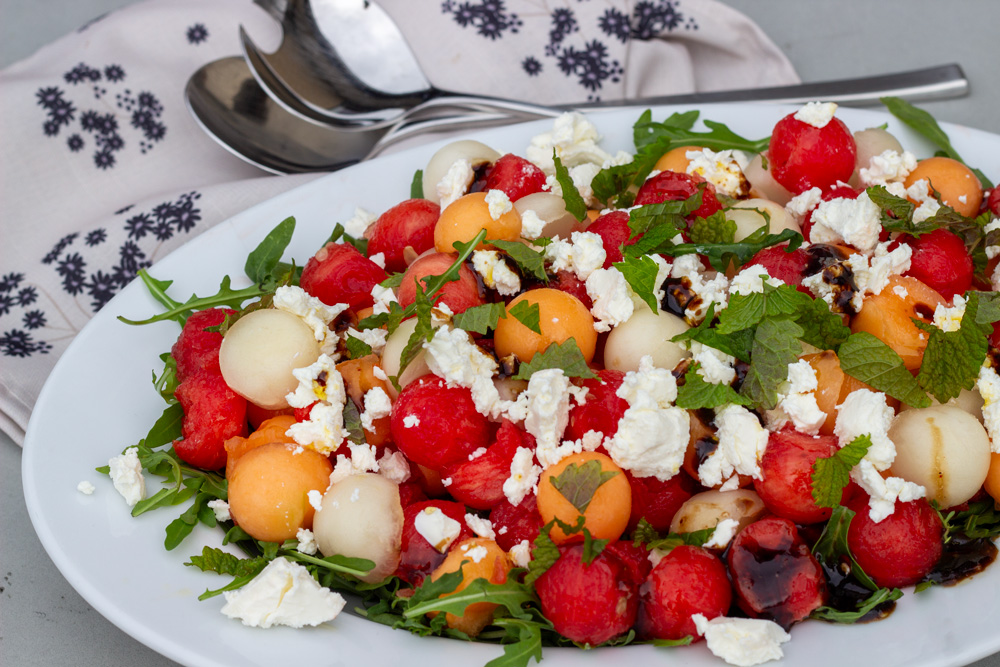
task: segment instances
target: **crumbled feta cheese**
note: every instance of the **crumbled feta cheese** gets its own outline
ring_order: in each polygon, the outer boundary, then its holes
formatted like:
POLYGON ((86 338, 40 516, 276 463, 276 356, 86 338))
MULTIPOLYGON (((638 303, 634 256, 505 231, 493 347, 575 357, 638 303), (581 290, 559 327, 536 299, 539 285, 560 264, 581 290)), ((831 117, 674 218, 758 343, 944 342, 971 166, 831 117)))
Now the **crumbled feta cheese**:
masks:
POLYGON ((810 233, 812 243, 834 243, 843 242, 855 247, 863 252, 871 252, 877 245, 882 228, 880 220, 881 212, 878 206, 868 197, 867 193, 863 193, 855 199, 837 198, 821 202, 813 212, 812 219, 814 225, 810 233))
POLYGON ((835 102, 808 102, 793 115, 795 119, 819 129, 824 128, 833 118, 838 106, 835 102))
POLYGON ((691 341, 692 360, 699 364, 698 372, 707 383, 730 385, 735 380, 736 374, 734 367, 736 359, 716 349, 695 341, 691 341))
POLYGON ((338 448, 346 436, 343 418, 343 410, 346 400, 342 379, 338 373, 336 377, 340 383, 327 383, 327 401, 318 402, 310 410, 308 420, 292 424, 286 432, 295 442, 304 447, 309 447, 324 455, 329 454, 338 448), (331 386, 337 387, 340 393, 330 392, 331 386))
POLYGON ((217 522, 223 522, 230 521, 232 517, 231 516, 229 505, 226 500, 218 499, 214 499, 206 503, 208 507, 213 510, 217 522))
POLYGON ((366 392, 363 398, 364 410, 360 416, 363 429, 372 433, 376 432, 374 422, 390 415, 392 407, 392 403, 387 393, 380 387, 373 387, 366 392))
POLYGON ((673 406, 677 396, 676 380, 668 369, 654 368, 651 357, 647 355, 641 358, 638 370, 628 372, 615 394, 629 404, 618 424, 616 434, 605 443, 611 457, 616 464, 640 477, 654 477, 664 482, 676 475, 682 465, 690 434, 690 415, 686 410, 673 406))
POLYGON ((315 555, 318 551, 318 545, 315 539, 315 535, 311 530, 304 528, 299 528, 296 534, 296 539, 298 542, 297 550, 301 553, 308 555, 315 555))
POLYGON ((924 487, 897 477, 884 477, 867 458, 861 460, 851 471, 850 477, 869 494, 869 516, 874 523, 879 523, 893 513, 896 501, 909 502, 925 497, 927 492, 924 487))
POLYGON ((361 207, 356 207, 353 217, 343 223, 344 233, 356 239, 363 238, 366 231, 377 218, 375 214, 361 207))
POLYGON ((467 460, 471 461, 475 460, 487 452, 487 447, 480 447, 470 453, 467 460))
POLYGON ((870 462, 880 471, 886 470, 891 466, 896 454, 895 444, 887 436, 894 417, 894 410, 887 405, 885 394, 865 389, 859 389, 850 393, 836 409, 838 413, 835 424, 834 433, 838 438, 841 447, 845 446, 861 435, 869 435, 872 443, 864 458, 870 462))
POLYGON ((966 300, 960 295, 953 296, 953 305, 949 307, 942 303, 937 305, 933 315, 934 321, 934 325, 945 332, 954 332, 960 329, 966 306, 966 300))
POLYGON ((445 553, 450 545, 459 535, 461 531, 461 524, 444 513, 440 508, 431 506, 417 513, 414 519, 414 528, 421 536, 439 552, 445 553))
POLYGON ((369 472, 379 472, 379 463, 375 455, 375 446, 350 442, 347 445, 350 452, 350 457, 343 455, 338 455, 334 469, 330 476, 330 483, 335 484, 352 475, 361 474, 369 472))
POLYGON ((373 314, 376 315, 390 312, 390 304, 394 302, 398 303, 396 296, 392 289, 376 284, 372 289, 370 294, 373 298, 373 314))
POLYGON ((403 422, 405 428, 414 428, 420 425, 420 420, 418 416, 412 414, 404 417, 403 422))
POLYGON ((237 590, 224 592, 226 602, 221 611, 228 617, 241 620, 244 625, 265 628, 282 625, 298 628, 308 625, 313 626, 332 620, 339 614, 347 602, 340 594, 320 585, 305 567, 282 558, 274 558, 251 582, 237 590))
POLYGON ((856 272, 856 283, 860 291, 870 294, 879 294, 888 286, 889 280, 893 275, 902 275, 911 268, 912 246, 905 244, 899 244, 893 251, 888 250, 890 243, 886 242, 877 245, 870 259, 870 264, 860 283, 857 282, 858 273, 856 272))
POLYGON ((371 255, 368 259, 381 268, 385 270, 385 254, 381 252, 371 255))
POLYGON ((521 290, 521 284, 519 275, 510 269, 498 251, 489 250, 475 250, 473 254, 473 268, 482 278, 484 284, 487 288, 495 290, 502 296, 512 296, 518 294, 521 290))
POLYGON ((568 242, 557 237, 548 245, 544 249, 544 258, 551 263, 551 270, 555 272, 562 271, 573 272, 579 280, 586 281, 589 276, 604 265, 607 255, 601 237, 595 233, 589 232, 573 232, 568 242))
POLYGON ((693 614, 692 619, 695 623, 697 632, 705 637, 707 646, 714 655, 737 667, 750 667, 773 660, 780 660, 784 654, 780 645, 790 640, 790 635, 773 621, 760 619, 717 617, 709 621, 703 614, 693 614))
POLYGON ((527 495, 537 492, 539 478, 542 471, 541 467, 534 464, 534 450, 520 446, 515 453, 510 465, 510 475, 503 485, 503 491, 510 504, 517 506, 527 495))
POLYGON ((901 154, 894 150, 888 149, 879 154, 871 157, 867 167, 862 167, 859 171, 861 184, 867 187, 875 185, 880 185, 884 186, 891 182, 902 182, 917 167, 917 161, 915 155, 909 151, 905 151, 901 154))
POLYGON ((593 303, 591 312, 595 320, 594 329, 599 332, 606 332, 628 320, 634 312, 635 306, 631 296, 631 290, 624 276, 617 268, 612 267, 608 269, 598 268, 586 280, 586 290, 593 303))
POLYGON ((676 257, 671 267, 670 277, 679 279, 687 278, 690 283, 690 289, 700 297, 701 302, 694 307, 688 307, 685 311, 685 317, 693 324, 700 322, 705 316, 711 303, 716 303, 716 312, 727 306, 728 300, 729 281, 724 274, 716 273, 714 277, 706 280, 700 258, 696 253, 676 257))
POLYGON ((527 568, 531 560, 531 546, 528 540, 523 540, 512 547, 508 553, 515 567, 522 568, 527 568))
POLYGON ((452 164, 435 189, 439 199, 439 203, 442 210, 468 192, 469 187, 475 179, 475 173, 470 161, 461 157, 452 164))
POLYGON ((998 264, 991 275, 990 279, 991 285, 994 291, 1000 291, 1000 264, 998 264))
POLYGON ((932 217, 938 213, 941 207, 940 203, 933 199, 926 199, 915 209, 912 216, 912 220, 915 225, 932 217))
POLYGON ((526 158, 549 175, 556 173, 553 158, 554 153, 567 168, 586 163, 601 165, 613 157, 597 145, 600 138, 595 125, 578 112, 567 112, 555 119, 552 130, 533 137, 526 151, 526 158))
POLYGON ((528 209, 520 213, 522 225, 520 236, 525 239, 532 240, 539 238, 543 234, 546 223, 534 210, 528 209))
POLYGON ((507 413, 512 421, 524 421, 524 427, 537 441, 536 456, 543 467, 550 467, 566 456, 560 449, 560 440, 567 424, 570 407, 571 383, 560 368, 539 370, 531 375, 526 389, 519 394, 516 401, 509 405, 507 413))
POLYGON ((485 199, 490 217, 494 220, 498 220, 505 214, 513 211, 513 205, 507 194, 503 190, 491 189, 485 194, 485 199))
POLYGON ((138 458, 138 449, 130 446, 123 454, 111 458, 108 463, 110 469, 109 474, 115 488, 122 496, 130 507, 134 506, 145 497, 145 479, 142 473, 142 466, 138 458))
POLYGON ((376 364, 372 368, 372 372, 375 378, 383 381, 387 381, 389 380, 388 376, 382 368, 382 367, 376 364))
POLYGON ((707 148, 689 151, 685 154, 689 161, 685 172, 690 175, 699 175, 714 186, 716 190, 730 197, 739 198, 748 194, 750 189, 750 185, 743 172, 734 150, 724 150, 715 152, 707 148))
POLYGON ((908 297, 908 292, 905 287, 901 285, 897 285, 893 287, 893 293, 900 297, 904 299, 908 297))
POLYGON ((776 431, 789 421, 793 423, 796 429, 803 433, 816 434, 827 418, 826 413, 819 409, 814 392, 818 386, 816 372, 808 362, 801 360, 788 364, 788 373, 787 388, 778 392, 777 409, 767 412, 768 428, 776 431))
POLYGON ((407 458, 400 452, 393 452, 386 450, 383 455, 378 461, 379 473, 396 484, 401 484, 408 480, 410 476, 410 468, 407 458))
POLYGON ((92 495, 97 488, 90 482, 85 480, 79 483, 76 488, 79 493, 86 495, 92 495))
POLYGON ((307 498, 310 504, 315 511, 320 511, 322 508, 322 502, 323 494, 318 490, 314 490, 307 491, 307 498))
POLYGON ((785 209, 794 219, 800 222, 803 220, 807 213, 817 207, 822 200, 822 190, 816 186, 795 196, 786 204, 785 209))
POLYGON ((446 381, 448 387, 460 386, 470 389, 474 403, 478 412, 495 418, 502 412, 505 406, 493 381, 493 376, 498 369, 496 360, 481 350, 472 340, 468 332, 464 330, 446 327, 439 327, 431 339, 422 344, 426 354, 426 363, 432 372, 446 381))
POLYGON ((709 540, 704 543, 704 548, 715 548, 724 549, 729 543, 735 535, 739 527, 739 521, 729 518, 721 520, 716 526, 709 540))
POLYGON ((765 266, 755 265, 743 269, 736 275, 732 279, 730 285, 730 294, 746 295, 753 293, 763 293, 765 283, 770 286, 777 287, 784 285, 784 282, 776 278, 771 277, 765 266))
POLYGON ((478 563, 488 556, 489 552, 484 546, 481 545, 474 547, 465 552, 465 555, 469 557, 474 563, 478 563))
POLYGON ((333 306, 328 306, 316 297, 310 295, 298 286, 282 286, 277 288, 273 300, 273 304, 276 309, 296 315, 312 330, 316 341, 320 343, 322 352, 332 355, 336 349, 338 338, 337 333, 329 329, 329 324, 348 308, 348 304, 337 304, 333 306))
POLYGON ((453 482, 453 478, 452 477, 448 477, 441 480, 442 486, 447 487, 451 486, 453 482))
POLYGON ((489 519, 483 518, 471 513, 465 513, 465 520, 466 524, 477 536, 490 539, 495 541, 496 534, 489 519))
POLYGON ((980 369, 977 381, 977 388, 985 402, 982 411, 984 424, 991 440, 991 452, 1000 453, 1000 377, 993 368, 985 366, 980 369))
POLYGON ((304 408, 308 407, 317 401, 337 402, 340 394, 344 387, 342 378, 336 368, 336 360, 328 354, 322 354, 311 365, 300 368, 293 369, 292 373, 299 383, 294 391, 286 395, 286 400, 292 408, 304 408))
MULTIPOLYGON (((385 346, 388 333, 388 329, 379 328, 360 330, 351 327, 347 329, 346 334, 363 342, 372 348, 372 352, 376 354, 381 354, 385 346)), ((375 368, 384 375, 384 372, 379 366, 375 368)), ((379 378, 387 381, 388 378, 379 378)))
POLYGON ((768 440, 768 431, 761 426, 756 416, 745 408, 733 403, 716 410, 717 435, 719 442, 716 450, 705 459, 698 469, 699 479, 704 486, 714 487, 728 480, 737 473, 761 479, 761 472, 759 462, 765 451, 768 440))
MULTIPOLYGON (((988 259, 993 259, 999 255, 1000 255, 1000 245, 988 245, 984 248, 988 259)), ((995 219, 987 224, 983 229, 984 236, 992 232, 1000 229, 1000 219, 995 219)))

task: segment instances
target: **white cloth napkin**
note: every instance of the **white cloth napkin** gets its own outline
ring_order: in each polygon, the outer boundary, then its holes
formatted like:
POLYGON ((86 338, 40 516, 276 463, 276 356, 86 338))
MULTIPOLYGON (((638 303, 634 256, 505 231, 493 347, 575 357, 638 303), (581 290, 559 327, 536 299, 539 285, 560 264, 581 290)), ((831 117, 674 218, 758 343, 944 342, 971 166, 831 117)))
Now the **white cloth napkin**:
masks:
MULTIPOLYGON (((102 17, 0 73, 0 214, 0 428, 20 444, 34 403, 53 365, 85 323, 144 267, 221 221, 250 206, 317 177, 313 175, 274 177, 241 162, 205 135, 188 114, 182 94, 188 76, 208 61, 240 53, 237 28, 242 24, 263 49, 274 49, 281 38, 277 22, 248 0, 146 0, 102 17)), ((401 24, 432 84, 453 90, 551 102, 789 84, 799 81, 788 61, 755 24, 733 10, 712 0, 607 0, 603 2, 539 2, 535 0, 471 0, 436 3, 384 0, 380 3, 401 24)))

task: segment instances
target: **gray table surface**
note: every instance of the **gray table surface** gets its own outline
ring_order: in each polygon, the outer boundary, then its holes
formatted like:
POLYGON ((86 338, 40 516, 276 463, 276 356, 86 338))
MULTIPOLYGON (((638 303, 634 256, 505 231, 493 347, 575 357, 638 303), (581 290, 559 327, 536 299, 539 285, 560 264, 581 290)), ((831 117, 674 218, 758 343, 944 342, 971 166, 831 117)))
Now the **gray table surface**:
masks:
MULTIPOLYGON (((788 55, 806 82, 925 67, 947 62, 960 62, 971 82, 973 90, 968 98, 924 104, 937 118, 1000 133, 1000 42, 995 34, 1000 21, 1000 3, 995 0, 954 0, 948 3, 925 0, 843 0, 823 3, 798 0, 725 1, 751 16, 788 55)), ((43 550, 31 526, 24 503, 20 473, 21 451, 6 435, 0 434, 0 634, 0 664, 16 667, 70 665, 80 667, 165 666, 174 664, 123 633, 89 606, 62 577, 43 550)), ((130 3, 131 0, 0 0, 0 68, 31 55, 36 49, 104 13, 130 3)), ((1000 653, 972 664, 978 667, 1000 667, 1000 653)))

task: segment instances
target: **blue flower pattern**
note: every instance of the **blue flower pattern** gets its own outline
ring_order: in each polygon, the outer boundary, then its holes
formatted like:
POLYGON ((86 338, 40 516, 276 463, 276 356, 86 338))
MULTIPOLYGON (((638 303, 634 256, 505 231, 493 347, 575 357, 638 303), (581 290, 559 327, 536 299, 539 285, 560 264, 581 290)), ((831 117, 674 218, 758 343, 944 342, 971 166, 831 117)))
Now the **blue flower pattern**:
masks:
MULTIPOLYGON (((620 83, 624 69, 620 61, 611 57, 608 43, 627 43, 630 39, 647 40, 678 30, 698 30, 697 22, 680 11, 681 0, 643 0, 634 4, 629 15, 612 6, 598 17, 596 25, 582 27, 570 4, 545 10, 549 18, 548 40, 541 53, 526 55, 521 61, 521 69, 527 77, 536 77, 544 70, 544 59, 551 61, 564 76, 574 79, 587 93, 587 99, 597 101, 605 83, 620 83)), ((503 0, 456 1, 446 0, 441 5, 442 13, 447 14, 461 27, 475 29, 478 34, 492 41, 500 39, 507 33, 517 33, 524 23, 517 14, 507 11, 503 0)))
MULTIPOLYGON (((116 230, 102 227, 61 237, 40 261, 57 275, 63 292, 77 300, 81 307, 93 313, 99 311, 117 292, 134 279, 139 269, 151 266, 153 254, 162 242, 191 233, 203 216, 198 204, 202 194, 192 191, 143 211, 134 211, 134 206, 124 207, 114 214, 122 219, 116 230), (91 249, 103 249, 116 234, 120 239, 123 232, 124 240, 118 249, 116 262, 112 265, 97 266, 91 249)), ((51 323, 60 313, 57 307, 48 312, 39 306, 39 301, 47 296, 40 287, 29 282, 25 273, 11 272, 0 275, 0 356, 23 358, 48 353, 54 348, 51 341, 67 337, 68 325, 56 326, 51 323)))

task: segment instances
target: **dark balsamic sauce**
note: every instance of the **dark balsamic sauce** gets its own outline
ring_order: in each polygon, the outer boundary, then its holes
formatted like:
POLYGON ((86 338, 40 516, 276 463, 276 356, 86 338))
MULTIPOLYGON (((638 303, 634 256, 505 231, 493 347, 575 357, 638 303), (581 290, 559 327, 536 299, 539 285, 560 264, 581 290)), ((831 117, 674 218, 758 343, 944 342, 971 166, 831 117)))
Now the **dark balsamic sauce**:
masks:
POLYGON ((962 535, 955 535, 944 547, 943 555, 935 567, 923 580, 938 585, 953 585, 982 571, 996 560, 998 553, 997 547, 988 538, 969 538, 962 535))
POLYGON ((702 299, 693 291, 690 279, 685 277, 679 278, 667 278, 662 284, 664 296, 660 303, 662 309, 681 318, 685 318, 685 311, 690 308, 695 309, 702 303, 702 299))
POLYGON ((826 244, 812 244, 803 250, 808 259, 803 276, 807 276, 816 274, 831 265, 846 259, 847 255, 839 248, 835 246, 826 244))
POLYGON ((697 440, 694 444, 694 449, 696 464, 696 468, 701 466, 710 455, 715 452, 719 444, 718 438, 714 436, 707 436, 697 440))
MULTIPOLYGON (((826 576, 829 595, 827 606, 842 612, 855 612, 861 604, 871 596, 872 592, 857 581, 851 574, 851 566, 847 561, 842 561, 832 568, 823 561, 819 560, 826 576)), ((855 622, 860 623, 865 623, 882 619, 888 617, 894 610, 897 604, 892 600, 887 600, 872 609, 855 622)))

